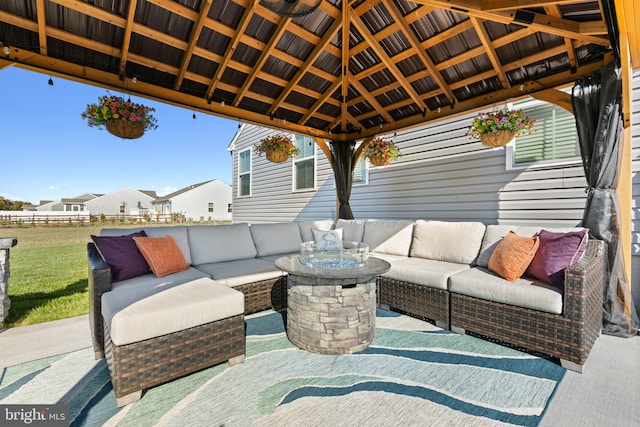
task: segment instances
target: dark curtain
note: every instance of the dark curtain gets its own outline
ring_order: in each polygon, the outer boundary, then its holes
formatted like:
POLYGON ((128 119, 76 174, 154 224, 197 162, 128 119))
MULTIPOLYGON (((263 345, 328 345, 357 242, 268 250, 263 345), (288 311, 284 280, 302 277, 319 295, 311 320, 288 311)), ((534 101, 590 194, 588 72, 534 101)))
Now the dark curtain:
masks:
POLYGON ((620 162, 621 132, 623 128, 621 109, 622 85, 620 71, 614 62, 591 74, 577 81, 573 89, 572 99, 585 175, 588 184, 586 205, 583 216, 583 226, 589 228, 591 235, 595 238, 605 241, 608 247, 609 277, 605 284, 603 308, 603 333, 616 336, 629 337, 638 334, 638 318, 630 292, 630 287, 624 271, 620 239, 619 201, 615 190, 620 162), (625 302, 631 313, 625 314, 625 302))
POLYGON ((338 203, 339 201, 338 216, 339 219, 353 219, 354 217, 349 202, 351 193, 352 183, 353 160, 355 152, 355 142, 350 142, 330 141, 330 145, 332 156, 332 166, 334 173, 338 203))

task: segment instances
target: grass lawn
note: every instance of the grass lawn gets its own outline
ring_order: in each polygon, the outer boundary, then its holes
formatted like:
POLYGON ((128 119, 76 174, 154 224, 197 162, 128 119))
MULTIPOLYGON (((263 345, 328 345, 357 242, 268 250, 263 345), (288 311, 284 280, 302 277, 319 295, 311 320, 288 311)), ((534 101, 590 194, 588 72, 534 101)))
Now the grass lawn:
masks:
POLYGON ((86 225, 84 226, 70 226, 23 228, 0 228, 0 237, 18 237, 18 245, 10 249, 10 276, 8 280, 8 291, 11 302, 8 317, 0 328, 6 328, 31 324, 88 314, 88 292, 86 243, 90 241, 90 234, 98 234, 101 228, 114 226, 112 225, 86 225))

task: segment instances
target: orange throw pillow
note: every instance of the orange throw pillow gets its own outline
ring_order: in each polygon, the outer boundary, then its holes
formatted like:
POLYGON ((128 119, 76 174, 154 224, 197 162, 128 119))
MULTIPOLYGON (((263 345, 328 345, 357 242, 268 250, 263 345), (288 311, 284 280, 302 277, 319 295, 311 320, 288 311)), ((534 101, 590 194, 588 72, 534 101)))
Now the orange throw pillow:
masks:
POLYGON ((511 230, 508 235, 503 238, 494 251, 488 263, 488 268, 492 271, 509 281, 514 281, 521 277, 524 273, 534 257, 539 246, 539 237, 529 237, 519 236, 511 230))
POLYGON ((134 241, 156 277, 162 277, 175 272, 187 270, 188 266, 181 251, 171 236, 166 236, 162 237, 134 237, 134 241))

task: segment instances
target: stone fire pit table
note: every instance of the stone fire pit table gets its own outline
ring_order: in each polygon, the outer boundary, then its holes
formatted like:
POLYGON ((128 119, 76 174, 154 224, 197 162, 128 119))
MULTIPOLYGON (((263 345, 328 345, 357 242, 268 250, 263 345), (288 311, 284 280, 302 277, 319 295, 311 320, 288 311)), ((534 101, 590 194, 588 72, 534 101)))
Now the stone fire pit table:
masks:
POLYGON ((299 348, 309 351, 324 354, 346 354, 361 351, 369 346, 375 336, 376 280, 378 275, 389 270, 390 264, 383 260, 370 256, 362 266, 342 268, 313 267, 302 264, 298 255, 279 258, 276 262, 277 267, 289 273, 287 288, 288 293, 287 306, 287 334, 290 341, 299 348))

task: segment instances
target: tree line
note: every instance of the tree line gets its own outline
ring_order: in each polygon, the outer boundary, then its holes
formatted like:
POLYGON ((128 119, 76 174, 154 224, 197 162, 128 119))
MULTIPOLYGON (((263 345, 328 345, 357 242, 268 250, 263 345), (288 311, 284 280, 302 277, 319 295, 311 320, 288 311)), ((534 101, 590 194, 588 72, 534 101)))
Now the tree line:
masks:
POLYGON ((29 204, 28 202, 18 201, 13 201, 0 196, 0 211, 4 210, 7 211, 21 211, 24 204, 29 204))

